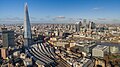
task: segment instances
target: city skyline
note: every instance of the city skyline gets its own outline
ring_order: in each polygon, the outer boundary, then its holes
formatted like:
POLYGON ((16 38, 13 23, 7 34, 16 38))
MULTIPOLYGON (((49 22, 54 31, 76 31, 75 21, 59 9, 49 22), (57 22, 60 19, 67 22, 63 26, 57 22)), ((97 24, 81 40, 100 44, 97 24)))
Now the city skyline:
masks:
POLYGON ((85 0, 74 0, 76 1, 71 0, 67 1, 67 0, 36 0, 35 1, 29 0, 10 0, 12 1, 6 0, 1 0, 0 5, 0 10, 1 8, 0 15, 0 24, 3 23, 8 23, 12 22, 13 24, 16 23, 22 23, 23 21, 23 11, 21 11, 25 8, 23 8, 23 4, 25 4, 27 2, 30 8, 29 10, 30 14, 31 23, 73 23, 82 19, 86 19, 94 21, 96 23, 119 23, 120 21, 119 19, 120 17, 119 13, 120 11, 119 5, 120 1, 118 0, 89 0, 91 1, 85 0))
POLYGON ((115 0, 117 2, 112 2, 113 0, 109 0, 109 2, 106 0, 73 0, 68 0, 70 1, 64 0, 38 0, 10 0, 1 0, 2 2, 0 5, 1 12, 0 19, 0 67, 119 67, 120 65, 120 25, 119 12, 118 13, 119 9, 118 0, 115 0), (101 5, 99 8, 94 6, 99 6, 97 5, 101 5), (23 4, 23 8, 21 8, 21 4, 23 4), (105 10, 104 9, 108 7, 110 8, 105 10), (94 7, 96 8, 91 8, 94 7))

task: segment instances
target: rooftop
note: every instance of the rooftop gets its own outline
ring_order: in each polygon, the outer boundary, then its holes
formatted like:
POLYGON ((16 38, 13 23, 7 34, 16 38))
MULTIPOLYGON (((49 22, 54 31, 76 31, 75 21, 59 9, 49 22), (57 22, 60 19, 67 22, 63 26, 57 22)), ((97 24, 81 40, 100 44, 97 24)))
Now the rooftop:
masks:
POLYGON ((102 45, 98 45, 94 48, 93 49, 103 50, 102 51, 107 48, 109 47, 107 46, 102 45))

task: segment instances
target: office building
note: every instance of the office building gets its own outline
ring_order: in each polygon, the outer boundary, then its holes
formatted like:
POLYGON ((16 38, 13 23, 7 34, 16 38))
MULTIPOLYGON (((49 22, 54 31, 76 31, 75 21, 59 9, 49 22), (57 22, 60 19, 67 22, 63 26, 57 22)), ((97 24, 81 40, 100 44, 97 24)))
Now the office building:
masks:
POLYGON ((80 22, 76 22, 75 25, 76 32, 79 32, 80 30, 80 26, 82 25, 81 20, 80 22))
POLYGON ((85 19, 83 19, 83 25, 86 29, 87 25, 87 20, 85 19))
POLYGON ((91 31, 91 29, 95 29, 95 24, 96 23, 89 21, 88 27, 91 31))
POLYGON ((108 46, 98 45, 96 47, 92 49, 92 56, 102 58, 107 54, 109 53, 109 47, 108 46))
POLYGON ((120 47, 114 46, 109 46, 110 48, 110 53, 120 53, 120 50, 119 52, 120 48, 120 47))
POLYGON ((29 18, 28 7, 26 2, 25 6, 25 10, 24 21, 24 46, 27 47, 32 44, 31 38, 32 40, 31 31, 31 27, 29 18))
POLYGON ((14 39, 14 31, 10 31, 6 29, 8 28, 2 28, 2 38, 3 42, 2 40, 3 46, 4 47, 14 47, 15 46, 14 39))

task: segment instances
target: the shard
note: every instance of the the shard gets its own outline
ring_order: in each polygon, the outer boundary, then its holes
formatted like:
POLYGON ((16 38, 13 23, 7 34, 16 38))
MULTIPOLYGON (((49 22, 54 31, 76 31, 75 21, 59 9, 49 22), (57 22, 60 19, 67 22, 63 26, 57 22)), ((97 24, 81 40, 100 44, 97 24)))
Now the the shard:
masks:
POLYGON ((31 41, 32 38, 31 33, 31 28, 29 16, 27 3, 25 4, 24 17, 24 46, 27 47, 30 45, 31 45, 32 42, 31 41))
POLYGON ((25 53, 34 60, 32 61, 36 61, 35 62, 38 66, 41 65, 45 67, 55 67, 57 64, 56 59, 56 55, 53 50, 53 47, 48 44, 50 43, 40 43, 34 44, 32 43, 31 30, 30 20, 29 19, 28 8, 27 4, 25 4, 25 8, 24 23, 24 41, 25 53))

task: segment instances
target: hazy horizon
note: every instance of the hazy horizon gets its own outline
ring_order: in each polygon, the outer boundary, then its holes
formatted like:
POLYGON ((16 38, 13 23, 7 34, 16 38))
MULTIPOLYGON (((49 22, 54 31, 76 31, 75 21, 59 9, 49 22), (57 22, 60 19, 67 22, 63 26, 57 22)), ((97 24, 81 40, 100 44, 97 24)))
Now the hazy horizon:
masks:
POLYGON ((24 14, 24 5, 27 1, 28 5, 28 6, 30 17, 31 23, 37 23, 32 21, 37 21, 41 23, 73 23, 82 19, 87 19, 89 21, 94 21, 96 23, 118 23, 116 24, 120 23, 120 13, 119 15, 120 10, 119 5, 120 7, 120 0, 0 0, 0 24, 5 24, 23 22, 24 14))

